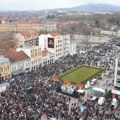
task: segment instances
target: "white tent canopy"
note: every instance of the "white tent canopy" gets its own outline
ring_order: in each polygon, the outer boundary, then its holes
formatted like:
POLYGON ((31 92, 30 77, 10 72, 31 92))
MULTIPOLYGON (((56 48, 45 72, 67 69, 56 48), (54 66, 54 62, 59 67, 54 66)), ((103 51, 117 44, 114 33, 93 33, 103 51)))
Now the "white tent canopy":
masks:
POLYGON ((103 92, 101 93, 105 94, 105 90, 101 88, 100 88, 95 87, 91 89, 97 91, 99 92, 103 92))

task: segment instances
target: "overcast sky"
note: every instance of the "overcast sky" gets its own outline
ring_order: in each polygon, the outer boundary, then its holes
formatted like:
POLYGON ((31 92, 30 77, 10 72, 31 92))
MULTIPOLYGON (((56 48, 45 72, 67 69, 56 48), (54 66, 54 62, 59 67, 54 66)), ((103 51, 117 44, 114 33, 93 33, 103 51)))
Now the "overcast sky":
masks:
POLYGON ((78 6, 82 4, 91 3, 106 3, 116 5, 120 5, 120 0, 0 0, 0 10, 36 10, 45 9, 58 8, 62 8, 69 7, 78 6))

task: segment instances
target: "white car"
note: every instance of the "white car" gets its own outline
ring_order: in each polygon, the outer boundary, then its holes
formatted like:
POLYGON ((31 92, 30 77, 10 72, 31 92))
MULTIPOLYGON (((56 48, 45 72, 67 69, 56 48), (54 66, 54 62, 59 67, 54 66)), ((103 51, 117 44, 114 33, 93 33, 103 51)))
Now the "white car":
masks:
POLYGON ((97 79, 93 78, 95 79, 91 80, 91 85, 94 85, 96 83, 97 79))
POLYGON ((98 97, 96 96, 94 96, 89 100, 94 101, 98 99, 98 97))

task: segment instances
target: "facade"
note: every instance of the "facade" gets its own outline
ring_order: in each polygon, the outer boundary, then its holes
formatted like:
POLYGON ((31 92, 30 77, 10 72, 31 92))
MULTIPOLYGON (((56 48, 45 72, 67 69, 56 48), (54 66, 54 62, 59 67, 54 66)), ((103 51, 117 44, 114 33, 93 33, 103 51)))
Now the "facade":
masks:
POLYGON ((46 31, 51 32, 58 30, 57 29, 57 25, 54 23, 47 23, 43 25, 45 26, 44 27, 46 31))
POLYGON ((118 96, 120 96, 120 57, 116 58, 115 64, 116 62, 115 70, 115 74, 114 83, 114 87, 112 89, 112 95, 113 97, 118 96))
MULTIPOLYGON (((55 60, 57 60, 63 56, 63 39, 62 35, 58 32, 55 32, 50 34, 52 35, 54 39, 53 40, 54 44, 54 48, 55 60)), ((49 46, 50 43, 48 41, 48 51, 52 52, 50 50, 51 48, 49 46)))
POLYGON ((3 80, 5 80, 11 78, 11 72, 10 67, 10 63, 9 59, 2 56, 0 58, 0 81, 3 80))
MULTIPOLYGON (((53 39, 53 36, 49 34, 42 34, 39 36, 39 40, 38 45, 41 46, 41 50, 43 51, 47 49, 48 49, 48 38, 51 39, 53 39)), ((55 48, 51 48, 53 54, 54 52, 54 50, 53 49, 55 48)), ((49 49, 50 49, 50 48, 49 47, 49 49)))
POLYGON ((73 37, 75 36, 70 36, 70 51, 69 51, 71 56, 72 55, 73 55, 77 53, 77 43, 75 38, 73 37))
POLYGON ((31 63, 31 70, 35 70, 40 67, 41 67, 42 61, 42 56, 41 47, 39 46, 24 46, 26 47, 18 48, 17 47, 17 51, 22 51, 30 57, 31 63))
POLYGON ((115 75, 114 86, 116 87, 120 87, 120 58, 116 58, 116 64, 115 71, 115 75))
POLYGON ((119 37, 120 39, 120 30, 118 30, 117 37, 119 37))
POLYGON ((47 51, 47 50, 43 50, 45 51, 42 51, 42 66, 48 65, 54 63, 55 62, 54 55, 54 54, 47 51))
POLYGON ((63 35, 63 56, 65 56, 69 54, 70 54, 70 35, 68 33, 67 35, 63 35))
POLYGON ((35 30, 39 32, 40 31, 46 31, 51 32, 56 31, 57 27, 56 26, 58 25, 54 24, 50 24, 44 23, 46 24, 34 23, 30 22, 32 23, 27 22, 29 23, 22 22, 24 23, 18 23, 8 24, 4 23, 0 24, 0 31, 12 31, 16 32, 25 31, 35 30))
POLYGON ((7 52, 3 55, 7 58, 9 58, 11 65, 11 71, 12 75, 16 75, 22 73, 27 72, 31 70, 31 62, 29 57, 22 51, 17 52, 15 51, 16 52, 10 51, 7 52))
POLYGON ((29 30, 31 31, 27 31, 16 33, 14 35, 16 42, 16 47, 22 47, 28 45, 38 45, 38 32, 34 30, 29 30))
POLYGON ((77 48, 77 42, 74 36, 67 34, 69 35, 63 35, 63 55, 65 56, 69 54, 72 55, 76 54, 77 48))
POLYGON ((63 38, 61 34, 57 32, 54 32, 54 33, 42 35, 39 36, 39 45, 40 45, 42 50, 48 49, 46 50, 50 52, 50 53, 54 53, 55 57, 55 61, 56 60, 63 56, 63 38))
POLYGON ((117 32, 116 31, 108 30, 101 30, 100 33, 101 35, 112 36, 117 36, 117 32))

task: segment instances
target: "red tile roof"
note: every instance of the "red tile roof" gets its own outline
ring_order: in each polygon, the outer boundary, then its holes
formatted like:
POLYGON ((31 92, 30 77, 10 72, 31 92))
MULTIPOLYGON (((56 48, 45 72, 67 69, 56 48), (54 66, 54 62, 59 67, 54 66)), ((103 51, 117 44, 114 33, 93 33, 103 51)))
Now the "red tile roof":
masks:
POLYGON ((3 57, 9 58, 10 62, 16 62, 25 60, 30 59, 23 51, 15 52, 9 51, 3 55, 5 56, 3 57))
POLYGON ((50 34, 54 37, 54 36, 58 36, 62 35, 58 32, 54 32, 50 34))
POLYGON ((23 36, 28 38, 32 36, 38 36, 38 32, 34 30, 32 30, 28 31, 20 32, 21 36, 22 34, 23 36))
POLYGON ((46 50, 45 50, 43 51, 42 52, 42 57, 44 57, 50 54, 51 53, 46 50))
POLYGON ((15 52, 16 52, 16 48, 10 48, 10 51, 15 52))
POLYGON ((34 22, 30 23, 18 22, 17 21, 16 26, 44 26, 44 24, 36 23, 34 22))

